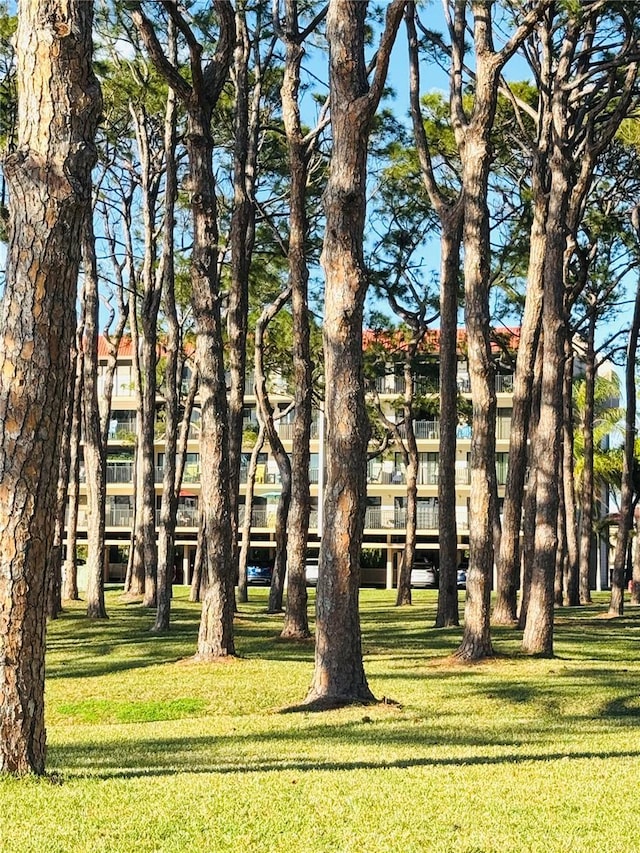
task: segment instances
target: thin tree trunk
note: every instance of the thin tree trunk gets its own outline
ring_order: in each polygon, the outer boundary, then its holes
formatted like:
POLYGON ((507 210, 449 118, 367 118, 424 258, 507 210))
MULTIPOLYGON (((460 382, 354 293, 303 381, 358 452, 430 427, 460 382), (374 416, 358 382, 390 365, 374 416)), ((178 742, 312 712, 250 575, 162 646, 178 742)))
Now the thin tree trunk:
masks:
POLYGON ((79 495, 80 461, 80 445, 82 412, 83 358, 82 347, 78 344, 84 333, 84 317, 81 323, 76 345, 77 355, 75 374, 72 419, 70 442, 70 465, 68 496, 68 517, 66 523, 66 553, 64 565, 64 581, 62 594, 63 600, 79 600, 77 577, 77 534, 79 495))
POLYGON ((306 555, 310 513, 310 481, 309 476, 312 411, 312 377, 308 296, 308 269, 305 250, 308 228, 306 209, 306 192, 309 156, 302 129, 299 105, 300 70, 304 52, 300 39, 297 4, 294 0, 285 0, 286 25, 278 31, 286 46, 286 57, 281 93, 284 125, 287 139, 290 180, 288 261, 293 327, 294 411, 291 469, 291 501, 289 509, 287 562, 288 568, 287 598, 284 623, 281 635, 283 639, 300 640, 310 636, 307 609, 308 600, 305 573, 306 555))
POLYGON ((530 445, 528 450, 529 474, 523 500, 523 545, 521 553, 521 565, 518 572, 522 574, 520 607, 518 614, 518 627, 523 631, 526 624, 527 615, 530 597, 535 547, 536 496, 537 480, 532 450, 537 444, 537 431, 540 409, 540 403, 544 349, 542 337, 538 345, 534 369, 534 375, 531 399, 531 415, 529 425, 530 445))
MULTIPOLYGON (((635 504, 633 500, 634 484, 633 480, 635 460, 635 441, 637 430, 636 418, 637 414, 636 395, 636 373, 638 338, 640 330, 640 282, 636 289, 634 313, 627 346, 625 378, 626 404, 625 433, 619 520, 611 578, 611 594, 609 608, 609 615, 619 616, 623 615, 626 560, 629 534, 633 524, 633 512, 635 504)), ((640 212, 637 208, 634 212, 634 226, 640 237, 640 212)))
POLYGON ((0 664, 0 773, 44 773, 46 741, 44 721, 44 658, 46 619, 45 577, 51 546, 65 390, 75 324, 75 304, 83 228, 90 213, 91 170, 95 162, 94 134, 101 107, 99 87, 91 69, 92 3, 69 0, 66 4, 34 1, 19 5, 16 40, 18 107, 17 149, 4 160, 3 169, 9 190, 10 227, 5 288, 1 305, 0 366, 0 634, 3 643, 0 664))
POLYGON ((48 581, 47 614, 50 619, 56 619, 62 608, 62 556, 71 459, 71 436, 73 424, 75 378, 78 358, 78 353, 75 347, 72 351, 65 395, 64 415, 59 465, 53 540, 51 554, 48 569, 49 574, 48 581))
POLYGON ((524 489, 527 465, 527 440, 529 436, 529 427, 534 370, 540 335, 542 315, 542 274, 546 241, 545 231, 546 197, 540 186, 534 205, 534 219, 531 231, 529 264, 524 314, 521 326, 514 378, 508 465, 504 500, 501 545, 497 563, 497 578, 496 599, 492 616, 493 624, 512 625, 517 619, 517 592, 519 587, 521 562, 520 543, 524 489))
POLYGON ((457 331, 458 285, 464 209, 462 194, 452 203, 440 190, 435 178, 420 106, 420 71, 417 34, 415 23, 415 3, 409 2, 405 16, 410 62, 410 101, 412 121, 423 181, 441 223, 440 306, 440 355, 439 367, 440 389, 440 429, 438 495, 440 560, 440 578, 436 627, 458 626, 459 622, 457 582, 457 564, 458 560, 455 485, 456 434, 457 428, 457 331))
POLYGON ((265 437, 264 424, 259 420, 260 425, 255 445, 252 450, 250 461, 248 466, 245 493, 244 515, 241 532, 241 544, 238 565, 238 600, 244 603, 248 601, 247 568, 248 555, 251 537, 251 524, 256 475, 259 455, 264 445, 265 437))
POLYGON ((455 483, 455 467, 457 428, 457 330, 458 284, 462 230, 462 204, 460 203, 446 215, 441 215, 442 230, 440 244, 441 250, 440 303, 440 362, 439 366, 440 386, 440 427, 438 493, 438 516, 440 555, 438 605, 435 624, 438 628, 455 626, 459 624, 457 577, 458 560, 455 483))
POLYGON ((107 619, 104 594, 105 528, 106 476, 105 451, 102 440, 98 392, 98 328, 99 304, 95 241, 92 223, 87 221, 83 237, 85 324, 84 375, 83 385, 84 391, 84 455, 87 491, 87 615, 94 619, 107 619))
POLYGON ((585 360, 585 400, 583 428, 584 451, 580 516, 579 563, 579 580, 580 604, 591 604, 590 572, 593 537, 594 489, 594 447, 593 424, 595 405, 595 354, 594 347, 596 314, 592 311, 587 337, 587 348, 585 360))
POLYGON ((640 516, 635 510, 634 514, 635 522, 635 535, 633 543, 632 582, 631 587, 630 605, 635 606, 640 605, 640 516))
POLYGON ((563 472, 567 551, 566 570, 563 583, 563 599, 566 606, 572 607, 579 605, 578 562, 578 549, 575 494, 573 445, 573 415, 572 392, 573 368, 574 361, 570 337, 568 334, 565 347, 564 396, 563 437, 563 472))
POLYGON ((407 503, 405 525, 405 545, 403 550, 397 584, 396 606, 411 605, 411 573, 415 559, 417 532, 417 502, 418 489, 417 485, 419 462, 418 450, 413 421, 413 402, 415 385, 411 367, 411 360, 409 353, 414 351, 416 347, 412 346, 407 349, 404 367, 404 387, 403 420, 406 444, 402 443, 406 473, 406 497, 407 503))
MULTIPOLYGON (((152 633, 166 633, 170 628, 170 615, 175 554, 175 532, 179 490, 176 486, 176 463, 179 410, 179 398, 184 360, 181 356, 182 343, 175 301, 174 215, 178 192, 177 167, 175 154, 176 142, 177 101, 174 90, 168 89, 164 128, 164 151, 165 169, 164 230, 159 274, 164 300, 164 313, 167 325, 165 387, 165 448, 162 492, 157 554, 157 607, 152 633)), ((175 63, 177 59, 177 36, 174 22, 170 20, 168 24, 169 60, 175 63)))
POLYGON ((271 305, 264 309, 256 324, 255 331, 254 359, 255 391, 261 418, 269 445, 278 467, 281 480, 281 490, 277 506, 275 534, 276 552, 269 597, 268 612, 275 613, 282 611, 282 607, 286 569, 287 539, 287 522, 291 493, 291 469, 290 462, 274 423, 274 411, 268 395, 264 365, 265 334, 269 324, 279 312, 290 296, 290 288, 285 288, 271 305))

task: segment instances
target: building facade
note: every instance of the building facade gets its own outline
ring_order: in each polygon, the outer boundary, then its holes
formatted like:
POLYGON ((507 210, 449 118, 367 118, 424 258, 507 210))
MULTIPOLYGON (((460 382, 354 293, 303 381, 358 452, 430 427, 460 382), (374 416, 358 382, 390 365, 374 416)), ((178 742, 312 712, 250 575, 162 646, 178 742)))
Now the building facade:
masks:
MULTIPOLYGON (((136 400, 130 343, 124 341, 120 348, 110 411, 108 437, 106 531, 109 556, 106 578, 113 582, 123 581, 134 516, 134 455, 136 428, 136 400)), ((390 587, 395 585, 406 525, 406 478, 400 449, 392 447, 368 463, 366 505, 362 561, 362 584, 390 587)), ((413 421, 420 456, 418 482, 418 529, 417 550, 421 560, 439 568, 438 515, 438 457, 440 426, 438 414, 428 414, 413 421)), ((175 583, 189 583, 195 558, 200 490, 199 414, 197 403, 192 418, 177 517, 175 583)), ((258 459, 251 524, 251 559, 263 563, 273 559, 276 508, 280 490, 280 475, 267 444, 258 459)), ((456 515, 458 535, 458 566, 464 566, 468 553, 468 514, 470 477, 471 425, 461 416, 457 432, 456 470, 456 515)), ((314 412, 310 452, 311 511, 308 552, 310 559, 317 557, 320 543, 324 462, 324 424, 322 410, 314 412)), ((504 496, 511 422, 513 375, 507 369, 496 376, 497 407, 496 464, 500 500, 504 496)), ((240 504, 241 521, 245 510, 245 496, 248 465, 258 428, 257 407, 252 378, 248 376, 246 386, 240 504)), ((383 374, 374 380, 376 397, 390 418, 404 389, 404 378, 391 359, 383 374)), ((162 421, 162 402, 159 397, 155 449, 156 510, 159 517, 165 449, 162 421)), ((438 387, 437 364, 431 355, 431 374, 424 377, 421 400, 433 401, 432 411, 437 411, 438 387)), ((276 413, 287 412, 292 399, 284 385, 276 379, 269 392, 276 413)), ((78 523, 78 543, 81 547, 87 530, 86 489, 81 465, 78 523)), ((465 358, 459 355, 457 381, 462 407, 470 405, 469 380, 465 358)), ((277 429, 286 450, 292 451, 292 411, 277 420, 277 429)), ((106 369, 106 350, 101 361, 101 372, 106 369)))

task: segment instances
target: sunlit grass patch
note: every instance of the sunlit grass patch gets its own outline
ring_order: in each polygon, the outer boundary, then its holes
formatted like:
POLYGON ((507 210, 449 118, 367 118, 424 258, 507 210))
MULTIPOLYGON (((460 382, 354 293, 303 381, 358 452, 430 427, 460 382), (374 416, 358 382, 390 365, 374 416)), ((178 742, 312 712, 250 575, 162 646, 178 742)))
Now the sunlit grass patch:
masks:
POLYGON ((461 629, 434 630, 436 592, 419 590, 412 608, 395 609, 391 592, 365 590, 362 594, 362 629, 366 672, 375 695, 392 701, 365 707, 354 706, 323 713, 281 713, 304 698, 313 674, 313 644, 287 644, 278 639, 282 616, 266 614, 267 590, 251 590, 251 602, 242 605, 236 622, 238 658, 218 664, 193 661, 200 611, 179 588, 173 602, 174 623, 168 636, 150 634, 154 614, 110 590, 108 622, 87 621, 82 603, 71 605, 49 629, 47 712, 50 777, 40 780, 0 779, 0 801, 9 820, 0 820, 0 853, 74 853, 80 851, 159 853, 249 851, 257 853, 387 853, 522 851, 549 853, 637 850, 640 810, 631 794, 640 776, 639 612, 631 611, 621 620, 598 619, 604 603, 558 613, 555 659, 528 658, 520 652, 520 632, 505 627, 493 632, 497 657, 477 665, 461 665, 450 658, 461 638, 461 629), (620 804, 624 805, 624 833, 619 833, 620 804))

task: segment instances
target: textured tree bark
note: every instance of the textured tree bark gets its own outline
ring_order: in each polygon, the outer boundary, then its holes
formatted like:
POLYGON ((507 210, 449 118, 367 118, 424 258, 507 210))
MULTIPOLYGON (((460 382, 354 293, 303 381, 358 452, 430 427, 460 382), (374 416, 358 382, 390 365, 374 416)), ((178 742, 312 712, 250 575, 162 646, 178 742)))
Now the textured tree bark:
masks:
MULTIPOLYGON (((79 596, 77 577, 77 531, 79 496, 80 456, 80 446, 83 373, 83 356, 81 348, 77 346, 78 355, 76 363, 70 444, 69 482, 68 493, 68 517, 66 523, 66 554, 63 571, 64 577, 62 596, 63 600, 78 600, 79 596)), ((83 332, 84 320, 80 327, 79 339, 83 332)))
POLYGON ((593 536, 594 486, 594 451, 593 424, 595 405, 595 381, 596 375, 594 346, 595 334, 595 313, 593 313, 587 336, 587 350, 585 360, 585 404, 583 426, 584 453, 580 511, 579 562, 579 592, 581 605, 591 603, 590 573, 593 536))
POLYGON ((361 545, 365 511, 367 446, 369 435, 362 368, 362 318, 367 285, 362 253, 365 206, 367 143, 372 119, 380 99, 390 54, 405 4, 394 0, 387 6, 387 22, 378 53, 375 77, 371 89, 367 83, 364 51, 366 4, 330 0, 327 18, 327 35, 330 51, 330 95, 333 144, 328 183, 324 195, 326 226, 321 262, 325 273, 325 297, 324 338, 327 435, 327 476, 324 501, 324 519, 316 603, 316 647, 314 675, 306 703, 321 706, 374 701, 364 673, 358 605, 361 545))
POLYGON ((245 494, 244 516, 241 529, 241 542, 238 563, 238 587, 237 594, 239 602, 245 602, 249 601, 247 578, 247 565, 251 534, 251 520, 256 477, 259 454, 264 446, 265 436, 264 425, 260 422, 259 432, 253 449, 248 467, 245 494))
POLYGON ((285 288, 271 305, 266 307, 256 323, 254 353, 255 393, 260 412, 260 416, 271 451, 276 461, 281 479, 281 488, 276 512, 275 535, 275 558, 269 596, 268 612, 276 613, 282 610, 286 569, 287 545, 287 520, 291 496, 291 465, 283 444, 275 426, 273 408, 268 395, 266 377, 264 369, 264 357, 265 333, 270 323, 288 300, 290 295, 290 288, 285 288))
POLYGON ((455 485, 455 466, 457 427, 457 328, 458 286, 463 208, 460 202, 453 210, 441 215, 442 229, 441 240, 440 315, 440 421, 438 503, 440 558, 440 579, 435 627, 457 626, 459 622, 457 579, 457 568, 458 562, 455 485))
POLYGON ((544 357, 544 343, 541 337, 538 347, 534 369, 534 375, 531 402, 531 414, 529 426, 530 446, 528 450, 529 474, 523 501, 523 543, 521 561, 521 596, 518 617, 518 627, 523 631, 526 624, 531 589, 532 571, 535 549, 536 494, 537 490, 537 479, 532 450, 537 445, 537 431, 540 409, 540 403, 543 361, 544 357))
POLYGON ((75 302, 83 225, 90 211, 91 170, 96 158, 93 142, 100 105, 99 87, 91 69, 92 3, 71 1, 64 3, 34 1, 20 5, 16 41, 18 100, 17 150, 5 160, 4 172, 9 188, 10 233, 6 283, 1 309, 0 360, 0 773, 44 773, 46 744, 44 713, 45 578, 52 537, 64 395, 75 324, 75 302))
POLYGON ((74 346, 71 354, 70 367, 67 377, 58 477, 54 523, 54 532, 48 572, 47 614, 49 619, 57 618, 62 608, 62 557, 71 459, 71 438, 73 423, 74 396, 76 369, 78 358, 77 351, 74 346))
POLYGON ((565 572, 563 580, 563 601, 566 606, 573 607, 579 605, 578 574, 578 550, 575 493, 573 443, 573 417, 572 394, 573 368, 574 363, 572 347, 569 334, 565 342, 565 361, 563 402, 564 406, 563 421, 563 461, 562 472, 564 484, 565 521, 566 529, 567 553, 565 572))
POLYGON ((413 378, 409 353, 413 353, 416 347, 411 345, 408 350, 404 365, 404 395, 402 415, 405 432, 405 443, 403 449, 406 472, 406 494, 407 502, 406 513, 405 542, 398 577, 397 585, 396 606, 410 605, 412 601, 411 592, 411 573, 415 558, 417 534, 417 509, 418 505, 417 496, 418 490, 417 486, 419 462, 419 456, 413 421, 413 404, 415 383, 413 378))
POLYGON ((640 517, 635 514, 635 538, 633 550, 632 575, 632 580, 630 601, 630 605, 635 606, 640 605, 640 517))
POLYGON ((517 619, 517 596, 520 580, 520 539, 524 490, 527 465, 527 440, 529 436, 529 426, 534 369, 541 328, 542 312, 542 274, 546 239, 545 235, 546 199, 540 180, 533 184, 538 187, 534 209, 534 218, 531 231, 529 264, 524 312, 516 361, 509 452, 509 462, 505 487, 501 544, 497 565, 497 579, 496 598, 492 618, 494 624, 513 624, 517 619))
POLYGON ((99 305, 98 284, 93 225, 88 220, 83 235, 84 295, 85 323, 83 371, 84 458, 86 475, 87 497, 87 586, 86 594, 87 614, 91 619, 107 619, 104 591, 105 534, 106 474, 106 449, 102 440, 98 386, 98 337, 99 305))
POLYGON ((240 468, 243 434, 243 414, 245 385, 249 290, 249 273, 255 237, 255 208, 253 197, 257 175, 257 138, 260 126, 259 109, 262 82, 260 72, 255 82, 254 109, 250 108, 249 64, 252 48, 246 21, 246 2, 237 2, 236 7, 236 41, 233 66, 233 75, 235 94, 233 191, 234 197, 230 229, 231 266, 227 318, 228 358, 230 380, 229 389, 229 459, 233 562, 237 565, 238 549, 238 502, 240 479, 240 468))
POLYGON ((469 370, 473 409, 471 452, 471 481, 469 523, 469 560, 464 633, 457 655, 464 659, 478 659, 492 654, 489 621, 493 546, 494 486, 496 478, 495 461, 496 395, 489 337, 490 327, 488 296, 489 274, 489 224, 487 202, 489 148, 486 138, 487 128, 482 128, 481 134, 467 132, 465 147, 464 183, 465 189, 465 219, 463 239, 465 248, 465 317, 467 333, 469 370))
POLYGON ((423 181, 441 223, 440 306, 440 357, 439 368, 440 390, 440 429, 438 495, 440 559, 440 578, 436 627, 458 626, 459 622, 457 579, 457 537, 455 483, 455 468, 457 421, 457 329, 458 287, 464 206, 462 194, 452 202, 440 189, 435 178, 420 106, 420 68, 415 20, 415 3, 407 3, 406 22, 410 64, 410 100, 412 121, 423 181))
POLYGON ((553 614, 559 497, 557 485, 560 467, 563 401, 563 384, 565 351, 564 292, 563 262, 566 244, 565 226, 569 187, 567 162, 562 151, 555 147, 551 157, 551 183, 548 209, 546 254, 544 268, 544 294, 543 317, 544 357, 539 418, 534 451, 534 463, 536 470, 536 493, 535 552, 532 567, 530 594, 522 648, 528 653, 549 656, 553 654, 553 614))
POLYGON ((312 377, 308 296, 308 269, 304 244, 308 234, 306 210, 306 191, 309 157, 302 129, 298 98, 300 82, 300 69, 304 51, 300 41, 296 0, 285 0, 285 27, 281 34, 286 44, 286 59, 281 93, 285 130, 287 137, 290 183, 289 245, 288 254, 293 327, 294 411, 291 466, 291 499, 288 522, 288 584, 284 623, 281 635, 283 639, 300 640, 310 636, 307 609, 308 601, 305 573, 306 554, 310 514, 310 481, 309 476, 312 411, 312 377))
POLYGON ((210 660, 235 654, 233 631, 234 595, 234 568, 232 558, 232 534, 229 489, 229 428, 225 373, 219 261, 218 211, 213 161, 212 114, 227 78, 233 54, 236 33, 233 7, 228 0, 214 0, 213 5, 219 24, 217 50, 211 61, 203 66, 202 49, 178 7, 168 4, 165 8, 181 32, 187 36, 191 73, 190 83, 178 73, 174 65, 167 60, 152 24, 144 14, 140 3, 132 3, 132 18, 154 63, 185 106, 188 119, 186 143, 189 166, 188 185, 193 226, 193 240, 190 272, 192 293, 191 298, 196 334, 196 360, 199 373, 201 409, 201 486, 200 505, 203 569, 206 586, 203 603, 196 655, 196 660, 210 660))
MULTIPOLYGON (((166 343, 165 404, 166 421, 165 426, 165 450, 157 557, 157 611, 152 633, 165 633, 169 631, 175 551, 175 530, 179 491, 176 487, 176 455, 178 450, 179 396, 184 360, 181 355, 182 343, 175 299, 174 219, 178 190, 176 151, 177 97, 173 90, 169 88, 165 113, 164 132, 165 186, 165 221, 160 262, 160 277, 167 328, 166 343)), ((169 57, 174 62, 177 55, 177 41, 174 21, 170 21, 168 29, 169 57)))
MULTIPOLYGON (((611 594, 608 614, 616 616, 623 615, 624 609, 624 596, 626 561, 629 536, 633 523, 633 513, 635 506, 633 498, 634 487, 633 478, 635 461, 634 456, 637 427, 636 422, 637 411, 636 396, 636 372, 638 341, 640 330, 640 283, 636 290, 634 313, 628 340, 626 358, 625 381, 626 400, 625 431, 620 506, 620 517, 616 539, 611 580, 611 594)), ((635 228, 640 236, 640 220, 636 209, 634 219, 635 228)))

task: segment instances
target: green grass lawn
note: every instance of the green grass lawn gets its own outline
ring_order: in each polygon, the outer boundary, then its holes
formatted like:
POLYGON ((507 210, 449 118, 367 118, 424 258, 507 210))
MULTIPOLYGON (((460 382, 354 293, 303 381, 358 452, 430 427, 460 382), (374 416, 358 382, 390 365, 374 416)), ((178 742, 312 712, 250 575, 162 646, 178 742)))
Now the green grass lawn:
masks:
POLYGON ((280 713, 304 698, 313 673, 313 645, 278 642, 281 618, 265 615, 266 590, 255 590, 237 618, 238 659, 213 665, 192 663, 200 611, 181 590, 174 601, 173 632, 164 638, 149 634, 153 614, 111 592, 108 597, 109 622, 92 624, 76 605, 49 627, 47 697, 48 779, 0 779, 0 853, 196 851, 247 853, 383 853, 524 851, 614 853, 640 850, 640 610, 616 620, 602 619, 603 604, 558 613, 555 659, 521 657, 518 631, 502 628, 493 634, 498 658, 478 665, 459 665, 448 658, 459 642, 460 630, 433 630, 436 592, 417 591, 412 609, 394 609, 392 593, 364 590, 361 599, 366 671, 374 694, 391 702, 321 713, 280 713))

